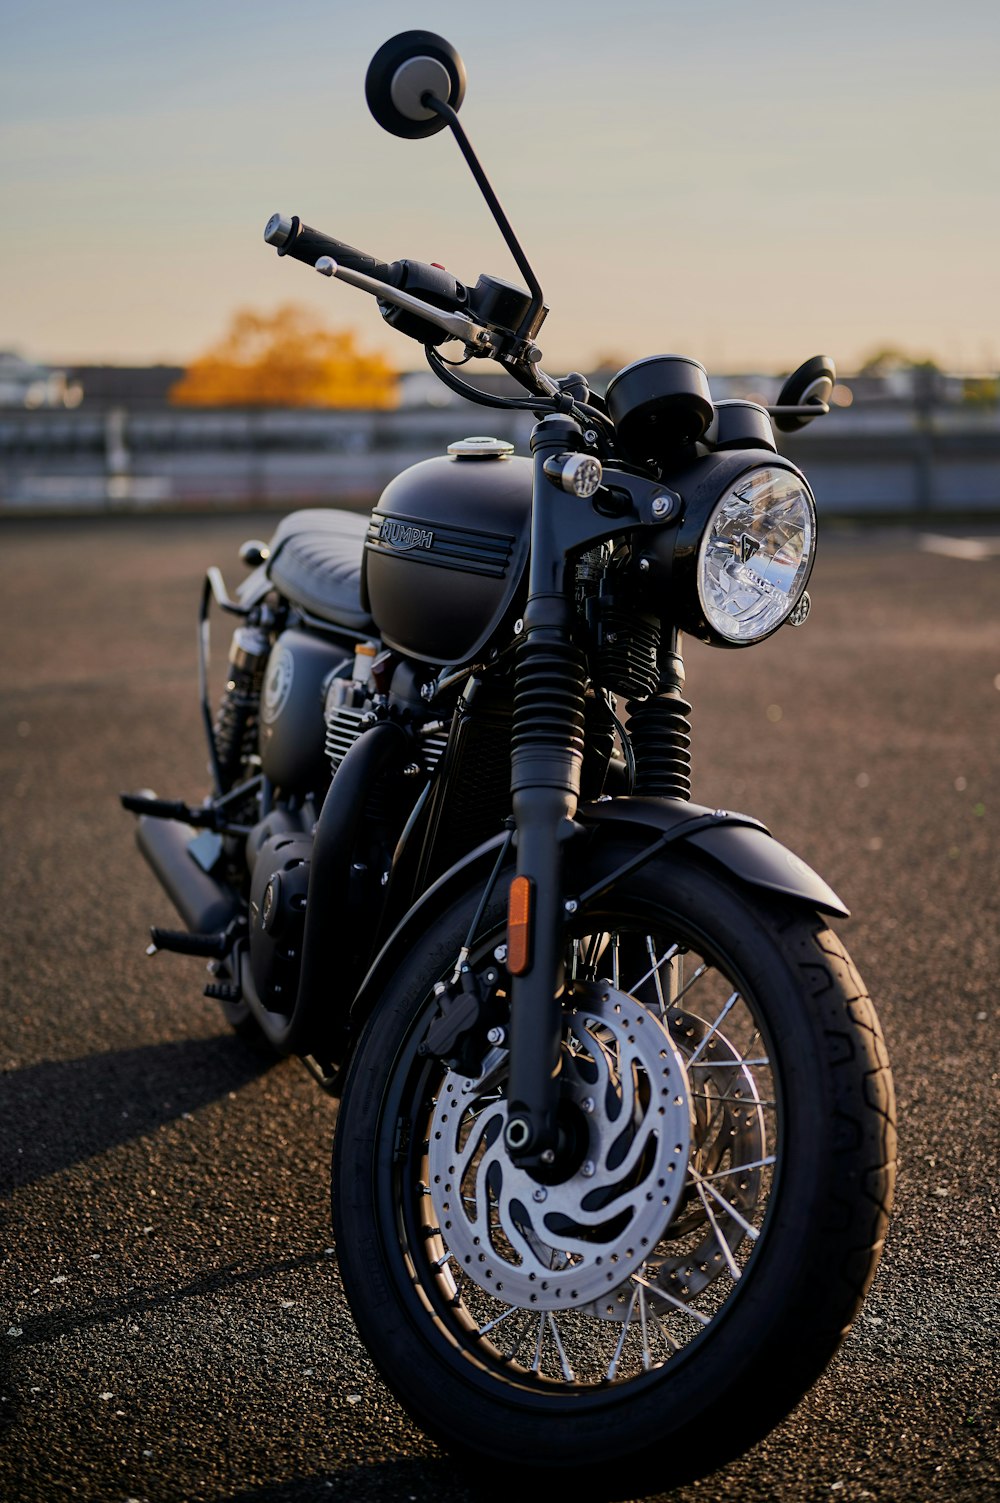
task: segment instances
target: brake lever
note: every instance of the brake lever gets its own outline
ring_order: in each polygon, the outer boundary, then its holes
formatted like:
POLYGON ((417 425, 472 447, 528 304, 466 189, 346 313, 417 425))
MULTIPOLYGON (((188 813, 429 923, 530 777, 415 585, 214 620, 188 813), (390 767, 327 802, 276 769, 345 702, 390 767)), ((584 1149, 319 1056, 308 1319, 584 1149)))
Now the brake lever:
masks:
POLYGON ((333 277, 394 305, 417 314, 462 342, 476 355, 494 355, 496 347, 493 333, 487 328, 477 324, 466 315, 438 308, 400 289, 394 288, 372 277, 341 266, 331 257, 323 256, 316 261, 314 270, 327 277, 333 277))

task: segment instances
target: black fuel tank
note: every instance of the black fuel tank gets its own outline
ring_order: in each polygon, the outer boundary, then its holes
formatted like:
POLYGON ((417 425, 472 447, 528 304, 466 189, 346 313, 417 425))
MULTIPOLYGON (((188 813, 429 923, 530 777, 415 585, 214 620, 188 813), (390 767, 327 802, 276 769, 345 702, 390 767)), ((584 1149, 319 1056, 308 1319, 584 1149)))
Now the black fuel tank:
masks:
POLYGON ((523 607, 527 583, 532 471, 530 460, 513 456, 509 443, 477 437, 450 446, 448 455, 424 461, 402 472, 386 488, 372 514, 365 547, 361 595, 386 644, 412 658, 437 665, 458 664, 475 659, 495 635, 507 630, 523 607))

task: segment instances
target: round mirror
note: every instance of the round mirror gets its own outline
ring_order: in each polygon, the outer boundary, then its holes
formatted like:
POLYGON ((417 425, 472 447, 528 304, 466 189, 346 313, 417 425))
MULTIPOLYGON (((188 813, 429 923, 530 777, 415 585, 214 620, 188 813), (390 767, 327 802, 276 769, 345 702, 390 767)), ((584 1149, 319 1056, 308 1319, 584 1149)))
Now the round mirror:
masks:
MULTIPOLYGON (((836 369, 833 360, 827 356, 820 355, 807 360, 785 380, 777 399, 777 407, 807 405, 811 403, 828 404, 836 381, 836 369)), ((812 419, 809 415, 773 414, 774 425, 783 432, 792 432, 805 427, 812 419)))
MULTIPOLYGON (((777 406, 799 406, 811 403, 828 404, 836 381, 836 367, 830 356, 814 356, 805 362, 790 375, 783 384, 777 400, 777 406)), ((806 426, 813 419, 808 416, 773 414, 774 426, 784 432, 793 432, 806 426)))
POLYGON ((390 133, 406 138, 419 138, 431 135, 445 127, 447 121, 421 103, 428 91, 457 111, 464 97, 466 78, 464 64, 456 49, 441 36, 422 30, 411 30, 395 36, 382 45, 373 58, 367 72, 365 89, 368 105, 377 122, 390 133))

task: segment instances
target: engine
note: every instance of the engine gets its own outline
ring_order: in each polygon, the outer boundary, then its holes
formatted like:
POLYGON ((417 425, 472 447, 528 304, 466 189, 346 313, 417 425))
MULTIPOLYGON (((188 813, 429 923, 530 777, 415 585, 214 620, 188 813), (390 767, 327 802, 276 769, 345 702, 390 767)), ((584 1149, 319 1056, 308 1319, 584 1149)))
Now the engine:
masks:
POLYGON ((297 993, 313 840, 312 835, 283 834, 271 837, 259 851, 253 873, 250 903, 250 951, 254 981, 258 994, 270 1010, 287 1014, 291 1012, 297 993))
POLYGON ((361 641, 351 658, 313 635, 294 628, 283 633, 272 649, 261 695, 262 769, 278 790, 275 806, 247 837, 246 855, 251 874, 249 914, 250 960, 256 992, 270 1011, 290 1014, 297 996, 316 823, 332 780, 353 745, 374 720, 389 717, 405 727, 414 758, 376 774, 345 812, 348 831, 342 855, 344 904, 337 907, 344 926, 343 956, 376 924, 382 907, 382 894, 400 830, 418 792, 432 776, 447 746, 448 726, 430 720, 420 691, 427 672, 398 662, 389 694, 376 696, 371 672, 378 645, 361 641))
POLYGON ((259 713, 261 770, 284 797, 322 796, 331 774, 324 752, 324 706, 327 683, 351 672, 352 660, 343 649, 316 635, 294 628, 282 632, 273 646, 264 676, 259 713))

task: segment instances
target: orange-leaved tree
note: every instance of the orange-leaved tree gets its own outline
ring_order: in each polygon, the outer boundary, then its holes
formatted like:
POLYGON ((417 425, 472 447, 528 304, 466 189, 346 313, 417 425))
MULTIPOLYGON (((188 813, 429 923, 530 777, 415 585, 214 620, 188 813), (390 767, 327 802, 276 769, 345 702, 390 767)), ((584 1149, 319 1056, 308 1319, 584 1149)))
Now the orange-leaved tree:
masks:
POLYGON ((244 309, 236 313, 224 338, 189 366, 184 376, 169 392, 172 404, 220 406, 243 405, 387 408, 397 405, 397 374, 381 355, 359 351, 352 331, 336 332, 325 327, 309 309, 289 303, 269 315, 244 309))

